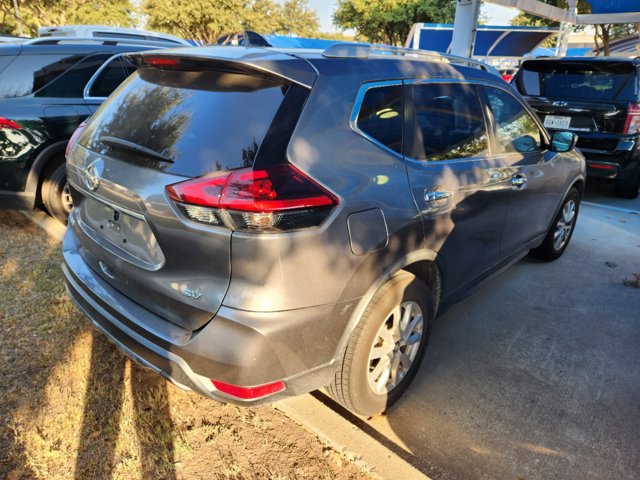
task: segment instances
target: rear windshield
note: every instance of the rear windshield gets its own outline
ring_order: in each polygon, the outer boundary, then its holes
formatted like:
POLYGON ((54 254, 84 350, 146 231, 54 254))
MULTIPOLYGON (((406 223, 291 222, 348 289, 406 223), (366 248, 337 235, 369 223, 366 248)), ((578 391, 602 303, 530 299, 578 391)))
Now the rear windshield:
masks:
POLYGON ((520 91, 527 95, 543 96, 553 98, 561 98, 605 100, 633 100, 637 94, 637 84, 636 69, 632 64, 620 62, 566 62, 534 61, 524 63, 517 85, 520 91))
POLYGON ((96 152, 130 162, 184 176, 197 176, 213 172, 251 166, 259 146, 282 100, 287 87, 270 79, 242 74, 219 71, 182 71, 141 68, 121 85, 96 113, 80 139, 80 143, 96 152), (160 155, 145 155, 144 148, 160 155), (163 156, 171 161, 162 161, 163 156))

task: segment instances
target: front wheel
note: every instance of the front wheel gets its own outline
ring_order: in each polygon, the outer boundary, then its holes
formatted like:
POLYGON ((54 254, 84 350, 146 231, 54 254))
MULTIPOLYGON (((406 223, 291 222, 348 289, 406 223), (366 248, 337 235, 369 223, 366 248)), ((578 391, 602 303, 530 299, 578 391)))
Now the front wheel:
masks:
POLYGON ((344 355, 337 369, 334 382, 327 387, 331 396, 349 410, 359 415, 368 416, 379 414, 399 399, 411 382, 423 358, 430 336, 433 299, 430 290, 424 282, 409 272, 401 271, 390 279, 376 292, 351 336, 344 355))
POLYGON ((533 257, 549 261, 555 260, 561 256, 567 247, 571 238, 572 237, 579 211, 580 195, 576 188, 572 187, 564 200, 561 208, 553 222, 549 231, 542 244, 538 247, 530 252, 533 257))
POLYGON ((50 214, 61 222, 66 225, 70 213, 73 206, 72 198, 70 192, 66 174, 66 165, 63 161, 62 163, 49 172, 43 183, 42 192, 43 201, 47 210, 50 214))

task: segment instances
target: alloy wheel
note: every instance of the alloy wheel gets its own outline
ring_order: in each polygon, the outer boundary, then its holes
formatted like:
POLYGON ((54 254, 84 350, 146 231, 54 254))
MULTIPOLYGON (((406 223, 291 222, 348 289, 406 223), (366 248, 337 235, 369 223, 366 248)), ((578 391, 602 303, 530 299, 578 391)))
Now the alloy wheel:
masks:
POLYGON ((424 318, 421 308, 416 302, 406 301, 395 307, 379 328, 369 355, 369 361, 368 382, 371 389, 378 394, 386 394, 395 388, 407 374, 418 354, 424 326, 424 318))
POLYGON ((569 238, 574 225, 576 210, 576 202, 572 199, 567 201, 563 207, 561 214, 556 224, 553 240, 553 245, 555 250, 558 251, 565 245, 569 238))

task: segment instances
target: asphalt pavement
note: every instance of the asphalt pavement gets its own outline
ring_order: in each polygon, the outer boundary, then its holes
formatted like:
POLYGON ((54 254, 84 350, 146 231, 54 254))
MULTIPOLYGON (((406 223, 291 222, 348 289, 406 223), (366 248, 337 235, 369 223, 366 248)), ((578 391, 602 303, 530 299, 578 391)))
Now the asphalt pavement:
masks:
POLYGON ((437 319, 425 360, 410 390, 385 416, 365 421, 346 416, 383 442, 392 443, 413 466, 434 479, 640 479, 640 288, 625 286, 624 281, 640 270, 640 200, 623 200, 612 197, 608 185, 595 185, 588 188, 571 244, 560 259, 549 264, 526 258, 437 319))

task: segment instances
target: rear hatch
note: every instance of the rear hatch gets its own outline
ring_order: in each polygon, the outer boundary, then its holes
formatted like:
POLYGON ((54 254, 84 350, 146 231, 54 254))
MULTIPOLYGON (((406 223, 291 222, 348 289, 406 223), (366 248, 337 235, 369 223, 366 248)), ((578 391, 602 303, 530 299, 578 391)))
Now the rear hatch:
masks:
MULTIPOLYGON (((625 133, 628 113, 635 113, 638 91, 638 80, 636 67, 630 62, 616 61, 535 60, 525 62, 516 77, 515 83, 519 91, 524 94, 531 106, 538 112, 547 128, 573 130, 579 133, 595 132, 619 134, 625 133)), ((618 142, 612 138, 612 147, 618 142)))
POLYGON ((269 70, 255 65, 260 56, 249 49, 243 49, 254 55, 253 65, 216 59, 138 56, 141 66, 103 105, 91 119, 68 158, 68 170, 77 206, 69 224, 81 240, 83 258, 102 278, 131 299, 164 318, 189 330, 199 329, 209 321, 221 305, 230 280, 230 249, 231 231, 223 226, 206 226, 186 220, 167 196, 165 187, 195 177, 251 166, 262 141, 285 97, 291 82, 273 71, 279 64, 271 62, 269 70))

